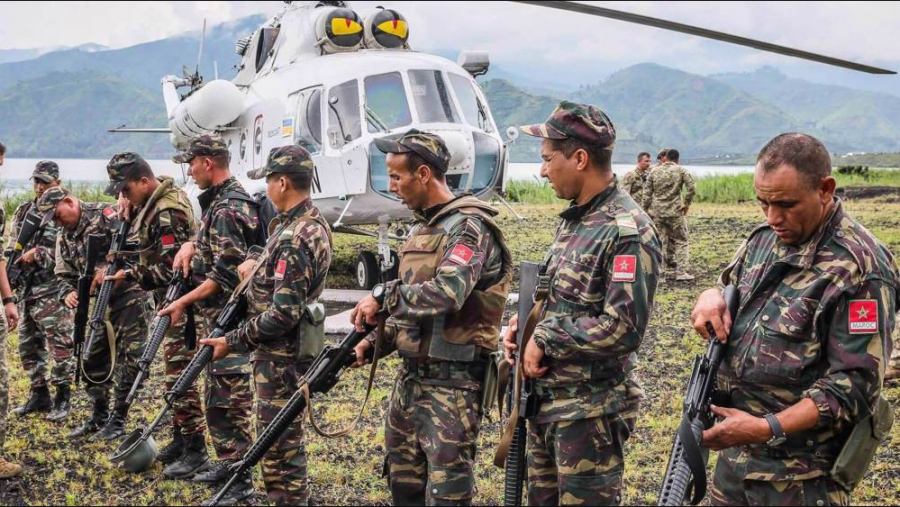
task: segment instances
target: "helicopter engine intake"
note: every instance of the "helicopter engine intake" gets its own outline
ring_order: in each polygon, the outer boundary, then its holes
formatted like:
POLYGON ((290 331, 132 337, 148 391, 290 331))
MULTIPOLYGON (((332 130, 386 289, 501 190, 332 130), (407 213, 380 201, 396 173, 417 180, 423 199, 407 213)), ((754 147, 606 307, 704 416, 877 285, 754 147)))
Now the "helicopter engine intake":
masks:
POLYGON ((209 82, 179 102, 176 88, 181 80, 172 77, 163 79, 163 85, 173 143, 178 149, 185 149, 191 137, 216 131, 236 120, 243 110, 243 95, 234 84, 226 80, 216 80, 209 82))

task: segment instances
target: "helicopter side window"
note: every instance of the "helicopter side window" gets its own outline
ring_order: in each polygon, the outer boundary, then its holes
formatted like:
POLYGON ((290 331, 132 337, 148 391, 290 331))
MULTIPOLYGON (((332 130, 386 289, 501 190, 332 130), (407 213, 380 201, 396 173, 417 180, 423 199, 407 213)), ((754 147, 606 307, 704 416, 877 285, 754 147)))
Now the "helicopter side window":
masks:
POLYGON ((452 86, 460 105, 465 121, 470 125, 487 132, 491 132, 490 123, 487 115, 486 108, 479 98, 472 84, 468 78, 454 74, 449 74, 452 86))
POLYGON ((313 154, 321 152, 322 139, 321 88, 305 89, 295 94, 296 98, 289 105, 295 113, 294 118, 295 129, 293 139, 295 144, 302 146, 313 154))
POLYGON ((256 63, 256 71, 259 72, 267 61, 278 37, 281 28, 263 28, 262 31, 260 40, 257 46, 256 63))
POLYGON ((352 80, 331 88, 327 104, 329 116, 328 133, 328 139, 332 148, 339 149, 344 145, 362 136, 360 111, 359 88, 356 80, 352 80))
POLYGON ((460 123, 443 77, 440 71, 430 70, 410 70, 409 75, 411 87, 420 121, 424 123, 460 123))
POLYGON ((411 124, 412 120, 410 109, 402 78, 399 72, 370 76, 365 79, 365 103, 368 131, 374 133, 405 126, 411 124))

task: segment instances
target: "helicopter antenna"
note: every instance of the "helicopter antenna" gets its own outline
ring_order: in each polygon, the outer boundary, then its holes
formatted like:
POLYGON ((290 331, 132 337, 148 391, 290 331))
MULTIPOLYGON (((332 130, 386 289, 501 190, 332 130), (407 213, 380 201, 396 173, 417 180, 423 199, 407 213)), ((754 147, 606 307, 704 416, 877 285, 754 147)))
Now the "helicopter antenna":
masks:
POLYGON ((207 22, 206 18, 204 18, 198 55, 197 64, 196 68, 195 75, 199 77, 200 73, 200 69, 206 32, 207 22))
POLYGON ((217 80, 218 80, 218 65, 217 61, 214 61, 214 79, 217 80))

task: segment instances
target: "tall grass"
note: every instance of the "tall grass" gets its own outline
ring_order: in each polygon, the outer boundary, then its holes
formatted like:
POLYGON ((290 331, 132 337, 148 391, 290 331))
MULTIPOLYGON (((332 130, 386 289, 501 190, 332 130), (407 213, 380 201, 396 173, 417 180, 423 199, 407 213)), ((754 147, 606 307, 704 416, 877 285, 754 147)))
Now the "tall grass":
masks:
POLYGON ((532 181, 526 180, 512 180, 508 182, 506 191, 507 195, 507 199, 511 202, 529 204, 551 204, 561 202, 556 196, 555 192, 546 180, 536 178, 532 181))

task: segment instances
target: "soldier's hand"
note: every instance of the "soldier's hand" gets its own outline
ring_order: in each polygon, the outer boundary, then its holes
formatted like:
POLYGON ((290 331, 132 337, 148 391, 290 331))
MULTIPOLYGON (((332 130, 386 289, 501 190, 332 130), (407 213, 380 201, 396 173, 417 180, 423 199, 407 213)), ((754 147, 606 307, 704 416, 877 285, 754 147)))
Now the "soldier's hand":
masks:
POLYGON ((755 417, 743 411, 712 406, 712 412, 722 420, 710 429, 703 432, 701 443, 703 447, 716 451, 722 450, 738 446, 766 443, 772 436, 771 428, 764 418, 755 417))
POLYGON ((33 248, 21 255, 21 257, 16 261, 19 263, 28 264, 32 264, 36 262, 36 258, 37 248, 33 248))
POLYGON ((513 315, 508 324, 506 332, 503 338, 503 344, 506 361, 512 366, 515 360, 515 355, 518 348, 516 341, 516 335, 518 328, 518 315, 513 315))
POLYGON ((17 328, 19 317, 17 306, 15 303, 9 302, 11 303, 6 304, 4 310, 8 325, 8 331, 12 332, 17 328))
POLYGON ((381 306, 373 296, 369 295, 359 302, 351 313, 350 318, 351 324, 353 324, 358 332, 364 332, 366 323, 373 325, 377 325, 377 320, 376 316, 381 309, 381 306))
POLYGON ((209 338, 200 340, 199 343, 201 346, 208 345, 213 347, 213 355, 212 360, 215 361, 219 360, 227 356, 229 352, 229 347, 225 337, 220 337, 218 338, 209 338))
POLYGON ((543 377, 548 370, 548 367, 539 365, 544 356, 544 352, 535 341, 530 341, 526 347, 522 358, 524 371, 527 378, 537 379, 543 377))
POLYGON ((102 285, 103 281, 105 277, 105 271, 100 269, 95 270, 95 275, 92 281, 91 285, 90 294, 94 294, 99 286, 102 285))
POLYGON ((711 338, 708 326, 711 326, 716 337, 722 343, 726 343, 732 324, 731 316, 727 308, 726 301, 718 289, 709 289, 700 295, 691 316, 692 324, 696 331, 707 341, 711 338))
POLYGON ((129 200, 120 194, 120 195, 117 201, 117 211, 120 218, 127 221, 130 218, 131 204, 130 200, 129 200))
POLYGON ((175 256, 173 263, 173 270, 176 271, 181 270, 185 278, 189 275, 192 257, 194 256, 196 250, 193 242, 188 242, 183 244, 175 256))
POLYGON ((256 260, 252 259, 248 259, 241 263, 238 267, 238 272, 240 280, 243 281, 250 273, 254 268, 257 262, 256 260))
POLYGON ((363 366, 367 364, 368 362, 365 357, 367 351, 373 346, 371 342, 364 339, 355 347, 356 361, 350 366, 353 368, 358 368, 363 366))
POLYGON ((127 279, 127 274, 125 270, 120 270, 113 275, 103 277, 103 281, 114 281, 114 287, 117 288, 127 279))
POLYGON ((169 315, 172 323, 176 323, 180 322, 181 318, 184 314, 186 309, 184 304, 182 304, 180 299, 173 302, 173 303, 158 312, 158 316, 162 317, 163 316, 169 315))
POLYGON ((77 291, 72 291, 65 297, 64 302, 66 306, 70 309, 75 309, 78 305, 78 295, 77 291))

